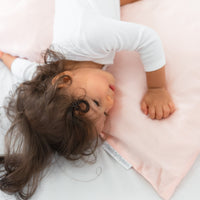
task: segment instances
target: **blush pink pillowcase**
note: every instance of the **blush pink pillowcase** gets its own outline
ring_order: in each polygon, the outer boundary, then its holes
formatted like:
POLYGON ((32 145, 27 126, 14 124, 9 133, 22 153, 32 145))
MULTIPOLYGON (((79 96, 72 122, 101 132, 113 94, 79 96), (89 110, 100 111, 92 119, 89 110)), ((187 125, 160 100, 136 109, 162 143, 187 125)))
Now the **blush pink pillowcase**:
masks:
POLYGON ((148 25, 156 30, 160 36, 165 49, 167 62, 166 69, 168 88, 176 105, 176 111, 172 116, 167 119, 159 121, 150 119, 140 111, 140 101, 146 89, 145 76, 141 62, 137 54, 133 52, 120 52, 116 57, 114 65, 110 66, 109 70, 115 75, 117 81, 116 102, 111 114, 110 120, 105 131, 110 134, 108 141, 133 167, 136 170, 148 180, 163 199, 170 199, 176 188, 193 164, 200 151, 200 120, 199 116, 200 112, 200 66, 199 62, 200 50, 200 14, 199 10, 200 4, 199 0, 142 0, 142 1, 124 6, 121 10, 121 16, 122 20, 148 25))
POLYGON ((26 58, 33 61, 40 61, 41 56, 41 52, 43 51, 51 44, 53 35, 53 29, 54 7, 54 0, 5 0, 1 1, 0 8, 0 51, 6 52, 10 54, 15 55, 26 58), (49 9, 43 9, 47 7, 49 9))

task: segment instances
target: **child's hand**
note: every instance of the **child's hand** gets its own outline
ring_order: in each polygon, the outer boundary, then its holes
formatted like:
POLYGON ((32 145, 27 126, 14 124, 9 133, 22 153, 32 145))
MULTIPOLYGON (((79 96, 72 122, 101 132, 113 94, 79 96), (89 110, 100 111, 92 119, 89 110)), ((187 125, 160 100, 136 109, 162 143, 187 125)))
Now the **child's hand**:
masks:
POLYGON ((165 88, 156 88, 154 89, 148 89, 141 102, 141 110, 142 110, 144 114, 149 115, 150 118, 153 119, 158 119, 158 120, 166 118, 172 114, 175 110, 175 106, 169 93, 165 88))
POLYGON ((11 66, 13 62, 17 57, 10 55, 6 53, 0 51, 0 58, 8 68, 9 69, 11 69, 11 66))

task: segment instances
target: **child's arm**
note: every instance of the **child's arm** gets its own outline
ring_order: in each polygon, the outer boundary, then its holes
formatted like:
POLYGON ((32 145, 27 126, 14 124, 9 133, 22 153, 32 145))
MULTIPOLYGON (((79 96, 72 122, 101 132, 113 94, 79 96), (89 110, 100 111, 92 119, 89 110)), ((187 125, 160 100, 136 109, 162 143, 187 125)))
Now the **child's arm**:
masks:
POLYGON ((32 62, 26 59, 20 58, 18 58, 14 56, 4 53, 0 51, 0 58, 8 68, 13 74, 17 78, 21 81, 24 81, 31 80, 36 70, 38 65, 40 64, 33 62, 32 62))
POLYGON ((175 106, 169 93, 167 90, 166 86, 165 75, 165 67, 163 67, 158 70, 150 72, 146 72, 147 85, 148 87, 147 91, 144 96, 141 102, 141 107, 142 111, 152 119, 161 119, 166 118, 175 111, 175 106))
MULTIPOLYGON (((168 91, 167 92, 165 77, 165 67, 155 71, 150 72, 146 72, 147 85, 148 89, 143 98, 141 102, 141 108, 144 113, 144 114, 149 115, 151 119, 159 119, 166 118, 175 111, 175 106, 168 91)), ((122 6, 139 0, 120 0, 120 6, 122 6)))
POLYGON ((104 52, 106 55, 110 52, 115 52, 123 50, 136 51, 140 54, 141 61, 142 61, 147 78, 147 87, 148 89, 141 102, 141 107, 144 113, 148 115, 153 119, 158 119, 167 118, 170 114, 174 112, 174 105, 168 92, 166 88, 165 77, 165 67, 164 67, 166 63, 164 51, 161 40, 156 32, 150 28, 143 25, 137 24, 131 22, 127 22, 110 19, 102 17, 96 17, 96 23, 91 25, 88 21, 84 37, 81 42, 88 41, 84 46, 90 47, 90 52, 104 52), (102 42, 95 42, 100 41, 102 42))
POLYGON ((120 0, 120 6, 127 5, 125 4, 133 3, 137 1, 140 1, 138 0, 120 0))
POLYGON ((0 58, 8 68, 10 71, 11 69, 11 68, 13 61, 17 58, 15 57, 10 55, 2 52, 0 50, 0 58))

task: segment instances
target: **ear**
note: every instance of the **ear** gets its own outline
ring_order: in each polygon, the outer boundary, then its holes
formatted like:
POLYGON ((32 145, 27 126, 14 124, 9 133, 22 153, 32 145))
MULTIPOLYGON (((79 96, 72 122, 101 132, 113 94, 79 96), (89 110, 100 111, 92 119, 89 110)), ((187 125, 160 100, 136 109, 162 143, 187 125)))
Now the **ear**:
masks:
POLYGON ((52 85, 54 85, 57 81, 58 83, 57 88, 61 88, 66 86, 66 84, 70 83, 68 82, 72 80, 73 73, 70 71, 65 71, 61 73, 56 75, 52 80, 52 85))

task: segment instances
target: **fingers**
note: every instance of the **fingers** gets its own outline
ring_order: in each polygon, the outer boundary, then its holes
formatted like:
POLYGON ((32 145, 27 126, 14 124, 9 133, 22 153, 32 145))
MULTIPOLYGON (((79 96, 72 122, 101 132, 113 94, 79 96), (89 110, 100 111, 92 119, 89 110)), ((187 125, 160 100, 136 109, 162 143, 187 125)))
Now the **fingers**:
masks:
POLYGON ((164 118, 164 112, 161 106, 155 106, 157 107, 151 106, 149 108, 149 116, 151 119, 155 119, 160 120, 164 118))
POLYGON ((146 115, 148 115, 148 109, 147 105, 143 100, 141 103, 141 108, 142 112, 146 115))
POLYGON ((161 88, 159 89, 147 89, 149 90, 145 93, 143 98, 141 102, 141 109, 144 114, 149 116, 151 119, 155 119, 159 120, 164 119, 170 116, 175 110, 175 106, 169 93, 166 89, 161 88))
POLYGON ((149 116, 151 119, 155 119, 156 115, 156 111, 154 106, 150 106, 152 107, 149 107, 149 116))
POLYGON ((163 118, 167 118, 171 113, 171 109, 170 108, 168 105, 164 105, 163 108, 163 118))
POLYGON ((170 114, 171 114, 176 110, 175 106, 173 102, 171 102, 168 104, 170 109, 170 114))
POLYGON ((155 119, 159 120, 164 119, 168 117, 175 111, 175 107, 173 103, 169 106, 170 105, 158 106, 150 106, 149 109, 149 116, 151 119, 155 119))
POLYGON ((158 121, 159 120, 163 119, 164 116, 163 109, 161 106, 157 106, 156 108, 155 117, 158 121))

